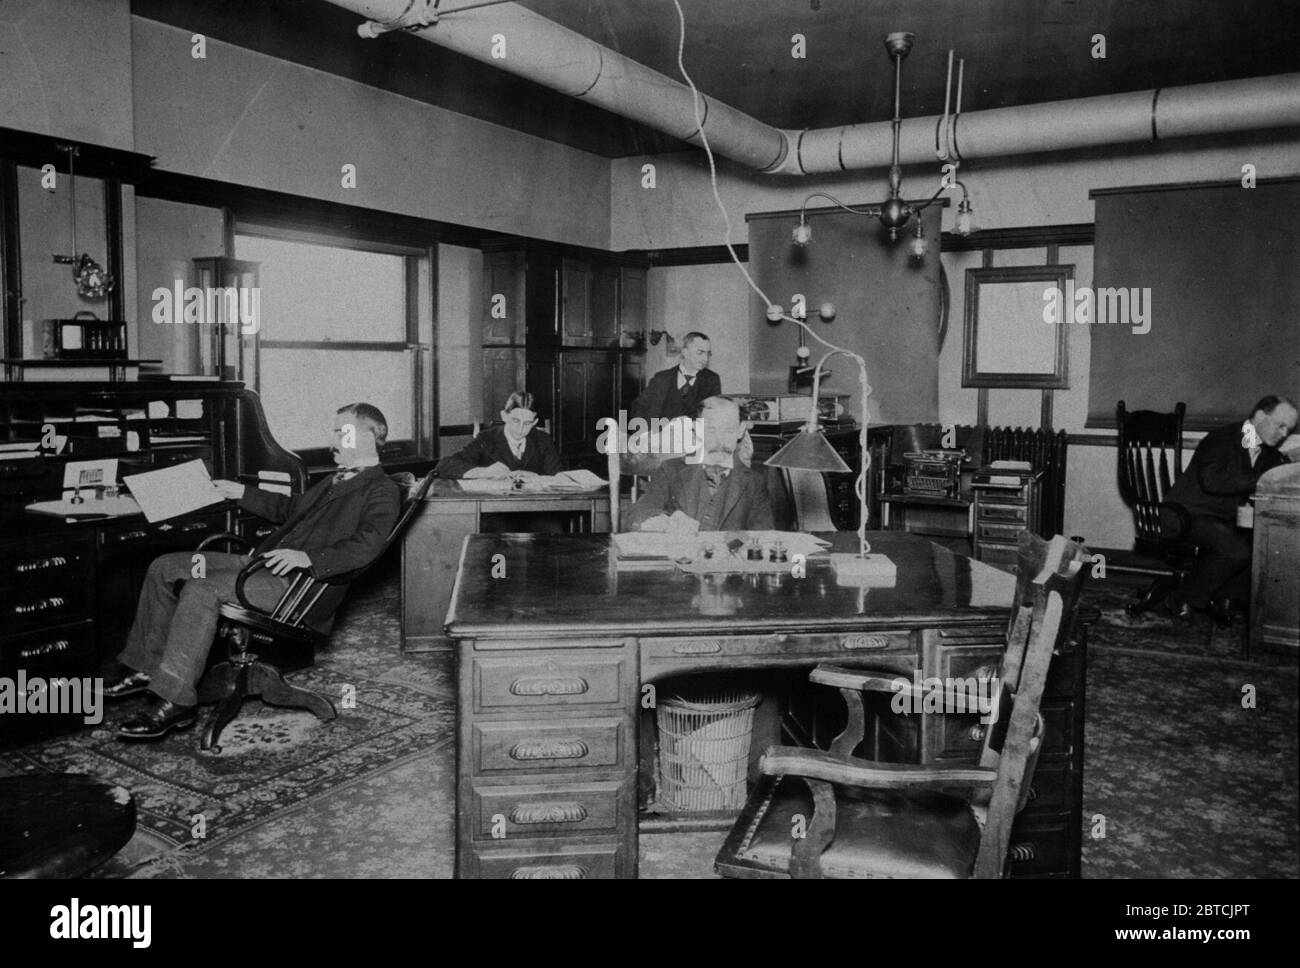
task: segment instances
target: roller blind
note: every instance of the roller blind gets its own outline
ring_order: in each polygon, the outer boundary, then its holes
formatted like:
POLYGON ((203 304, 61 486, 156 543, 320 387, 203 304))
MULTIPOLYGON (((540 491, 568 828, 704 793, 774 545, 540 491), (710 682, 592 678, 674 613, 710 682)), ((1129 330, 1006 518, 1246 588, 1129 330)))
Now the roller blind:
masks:
MULTIPOLYGON (((938 419, 939 205, 923 212, 930 252, 921 262, 908 256, 913 223, 894 244, 885 240, 878 220, 831 209, 807 213, 814 237, 805 248, 792 243, 792 231, 798 223, 798 212, 748 215, 750 267, 760 288, 789 311, 795 293, 806 297, 809 325, 830 342, 863 355, 872 389, 869 414, 872 422, 903 423, 932 422, 938 419), (817 308, 828 301, 835 306, 836 316, 830 324, 820 321, 817 308)), ((760 299, 751 299, 751 389, 757 392, 785 392, 789 366, 794 363, 799 329, 790 322, 769 326, 760 299)), ((848 405, 856 418, 860 404, 857 367, 848 357, 834 356, 826 364, 834 375, 822 388, 852 395, 848 405)), ((814 364, 825 348, 809 338, 814 364)))
MULTIPOLYGON (((1088 426, 1114 427, 1116 401, 1124 399, 1128 408, 1170 411, 1179 400, 1187 403, 1187 429, 1206 429, 1241 417, 1265 393, 1300 394, 1300 181, 1286 180, 1245 188, 1240 184, 1171 188, 1094 191, 1096 207, 1093 314, 1088 426), (1123 291, 1129 303, 1129 320, 1095 323, 1096 305, 1108 304, 1109 315, 1123 315, 1123 291), (1133 311, 1133 297, 1140 298, 1139 311, 1150 315, 1140 322, 1133 311)), ((1085 299, 1076 293, 1075 307, 1085 299)))

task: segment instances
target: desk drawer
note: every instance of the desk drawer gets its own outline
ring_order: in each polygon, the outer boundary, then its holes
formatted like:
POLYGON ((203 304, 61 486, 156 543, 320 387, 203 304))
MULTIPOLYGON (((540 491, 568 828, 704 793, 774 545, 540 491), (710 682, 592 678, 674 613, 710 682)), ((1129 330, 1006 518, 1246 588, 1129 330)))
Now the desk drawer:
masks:
POLYGON ((1074 793, 1074 771, 1069 763, 1058 762, 1038 765, 1030 784, 1030 792, 1022 816, 1062 814, 1069 811, 1074 793))
POLYGON ((475 774, 523 773, 544 770, 566 770, 619 767, 623 762, 626 746, 623 720, 610 718, 597 720, 523 723, 513 722, 478 722, 473 724, 473 770, 475 774))
POLYGON ((37 591, 49 594, 56 594, 85 585, 91 580, 93 558, 90 541, 59 543, 38 543, 26 546, 10 545, 0 550, 0 600, 37 591))
POLYGON ((976 538, 978 542, 989 542, 1010 545, 1012 551, 1015 551, 1020 535, 1026 528, 1022 525, 990 524, 980 520, 976 525, 976 538))
POLYGON ((218 533, 224 530, 224 514, 219 513, 195 518, 184 518, 151 524, 140 521, 103 527, 100 531, 101 560, 108 561, 147 552, 151 557, 170 551, 191 549, 210 534, 218 533))
POLYGON ((1074 702, 1042 702, 1040 712, 1045 724, 1045 732, 1040 758, 1068 758, 1074 752, 1073 739, 1075 708, 1074 702))
POLYGON ((553 653, 549 657, 527 654, 508 656, 473 656, 471 670, 474 707, 478 711, 488 711, 543 707, 579 707, 618 704, 633 674, 627 657, 623 653, 595 654, 585 652, 580 656, 560 656, 553 653))
POLYGON ((76 624, 0 638, 0 674, 7 675, 10 670, 24 669, 31 675, 45 675, 47 669, 80 659, 94 660, 94 630, 89 620, 76 624))
POLYGON ((1067 821, 1046 824, 1030 823, 1021 819, 1013 828, 1010 839, 1008 871, 1009 876, 1031 876, 1067 872, 1070 868, 1070 858, 1071 846, 1067 821))
POLYGON ((646 638, 641 640, 643 660, 668 659, 681 659, 685 657, 742 657, 764 655, 842 654, 847 657, 876 654, 916 654, 916 645, 912 632, 865 631, 857 632, 806 634, 782 633, 751 636, 705 636, 670 638, 646 638))
POLYGON ((982 503, 986 502, 990 504, 1005 505, 1026 505, 1028 501, 1028 487, 1020 487, 1014 488, 1008 487, 1006 488, 997 488, 977 489, 977 500, 982 503))
POLYGON ((462 876, 493 879, 609 879, 628 876, 625 853, 619 844, 596 844, 568 850, 539 851, 531 852, 518 849, 498 849, 476 845, 470 851, 469 870, 462 872, 462 876))
POLYGON ((977 505, 977 522, 1018 524, 1022 527, 1027 526, 1028 518, 1028 507, 1023 505, 986 504, 980 501, 977 505))
POLYGON ((6 592, 0 607, 0 628, 7 632, 67 623, 90 616, 90 596, 93 589, 89 581, 81 584, 69 586, 61 583, 53 589, 40 585, 23 587, 6 592))
MULTIPOLYGON (((564 836, 577 833, 613 832, 619 828, 622 781, 602 783, 563 785, 495 786, 475 785, 473 792, 473 837, 476 841, 509 840, 513 838, 564 836), (493 838, 494 828, 504 832, 504 837, 493 838)), ((624 818, 634 823, 636 818, 624 818)))
POLYGON ((992 544, 979 542, 976 547, 977 559, 994 567, 1014 573, 1018 572, 1018 547, 1014 544, 1008 545, 992 544))

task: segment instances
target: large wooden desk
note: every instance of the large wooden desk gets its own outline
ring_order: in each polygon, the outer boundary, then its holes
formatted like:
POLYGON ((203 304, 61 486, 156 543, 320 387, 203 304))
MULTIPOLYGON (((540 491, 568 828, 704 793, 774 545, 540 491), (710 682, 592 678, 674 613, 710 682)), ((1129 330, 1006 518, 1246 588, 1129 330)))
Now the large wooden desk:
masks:
MULTIPOLYGON (((826 559, 810 558, 806 575, 697 576, 672 568, 619 571, 608 535, 476 535, 466 539, 447 631, 457 642, 459 664, 457 871, 463 877, 636 877, 637 867, 639 708, 646 685, 673 676, 710 670, 801 669, 825 661, 926 676, 969 676, 999 659, 1015 578, 903 532, 872 533, 873 549, 889 556, 899 567, 895 588, 839 587, 826 559), (492 575, 496 555, 505 566, 503 578, 492 575)), ((1038 768, 1044 782, 1037 819, 1024 814, 1017 828, 1023 872, 1077 874, 1080 830, 1083 644, 1054 661, 1049 693, 1066 697, 1043 708, 1049 734, 1038 768)), ((978 716, 924 716, 916 752, 922 760, 969 760, 979 752, 978 716)), ((837 550, 851 550, 857 535, 835 534, 837 550)))
POLYGON ((436 480, 425 499, 425 507, 414 519, 403 541, 401 649, 405 652, 451 650, 452 642, 443 632, 464 537, 480 532, 484 514, 554 514, 566 519, 570 526, 597 532, 610 531, 609 489, 583 492, 477 494, 463 491, 456 480, 436 480))

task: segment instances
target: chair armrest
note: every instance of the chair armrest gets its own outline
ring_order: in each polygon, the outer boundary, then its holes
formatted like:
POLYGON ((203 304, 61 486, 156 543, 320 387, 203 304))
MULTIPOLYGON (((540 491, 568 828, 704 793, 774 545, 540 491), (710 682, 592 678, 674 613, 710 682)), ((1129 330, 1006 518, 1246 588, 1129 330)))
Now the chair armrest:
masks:
POLYGON ((926 765, 884 763, 837 756, 824 751, 790 747, 775 746, 769 748, 760 761, 760 767, 764 774, 773 776, 790 775, 820 780, 846 786, 880 789, 921 790, 950 790, 954 788, 991 789, 997 777, 997 770, 974 767, 939 767, 926 765))
POLYGON ((253 543, 246 538, 230 532, 224 532, 207 536, 198 545, 196 550, 201 551, 205 550, 210 546, 218 542, 226 541, 236 546, 241 546, 245 549, 252 549, 253 543))
POLYGON ((1179 529, 1177 534, 1166 540, 1175 541, 1185 541, 1191 529, 1191 517, 1187 509, 1180 504, 1173 502, 1160 502, 1157 506, 1157 513, 1161 510, 1169 510, 1175 513, 1179 521, 1179 529))
POLYGON ((890 673, 867 670, 850 669, 833 665, 823 664, 815 667, 808 677, 811 682, 837 688, 868 692, 896 693, 902 690, 894 685, 896 679, 908 684, 907 693, 913 693, 911 680, 900 673, 890 673))

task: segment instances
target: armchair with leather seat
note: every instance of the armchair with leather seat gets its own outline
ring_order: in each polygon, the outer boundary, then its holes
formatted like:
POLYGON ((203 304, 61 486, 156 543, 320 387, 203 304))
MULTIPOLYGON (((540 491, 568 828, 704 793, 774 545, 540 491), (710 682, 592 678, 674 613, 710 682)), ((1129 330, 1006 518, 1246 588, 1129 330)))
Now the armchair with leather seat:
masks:
POLYGON ((1135 532, 1134 550, 1141 555, 1160 560, 1169 570, 1168 574, 1159 575, 1126 606, 1127 614, 1138 615, 1159 605, 1183 582, 1195 563, 1198 547, 1187 538, 1191 525, 1190 516, 1181 505, 1162 500, 1183 471, 1182 446, 1183 422, 1186 406, 1180 401, 1171 414, 1146 410, 1128 411, 1123 400, 1117 403, 1116 420, 1118 439, 1118 483, 1121 496, 1132 512, 1135 532))
MULTIPOLYGON (((999 696, 978 765, 884 763, 859 759, 852 755, 866 735, 863 692, 897 694, 903 682, 863 670, 823 665, 813 671, 812 681, 839 689, 848 709, 848 724, 827 750, 777 746, 769 748, 759 764, 763 775, 718 855, 714 868, 723 876, 793 878, 997 878, 1005 875, 1013 820, 1026 801, 1044 728, 1039 708, 1052 655, 1068 635, 1087 574, 1087 551, 1058 535, 1049 543, 1027 532, 1020 537, 1018 582, 1005 650, 998 675, 999 696)), ((909 685, 911 699, 922 703, 928 695, 924 686, 909 685)), ((965 697, 948 685, 945 698, 954 704, 965 697)))
MULTIPOLYGON (((414 479, 411 475, 400 514, 379 552, 365 567, 324 579, 314 578, 308 569, 292 569, 290 584, 270 611, 249 603, 244 590, 247 578, 268 565, 265 558, 252 559, 240 570, 235 587, 237 601, 220 604, 217 641, 226 643, 229 657, 210 666, 197 688, 199 705, 217 704, 202 734, 201 749, 220 752, 219 734, 234 719, 246 698, 259 697, 269 705, 308 710, 325 722, 338 715, 329 699, 285 681, 284 673, 308 667, 314 662, 315 649, 326 641, 334 613, 346 595, 348 588, 398 540, 422 506, 435 475, 431 470, 412 490, 414 479), (274 654, 275 662, 265 661, 274 654)), ((230 533, 207 538, 198 549, 220 542, 248 545, 247 541, 230 533)))

